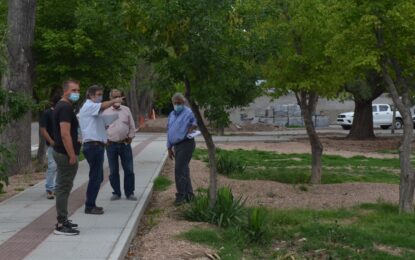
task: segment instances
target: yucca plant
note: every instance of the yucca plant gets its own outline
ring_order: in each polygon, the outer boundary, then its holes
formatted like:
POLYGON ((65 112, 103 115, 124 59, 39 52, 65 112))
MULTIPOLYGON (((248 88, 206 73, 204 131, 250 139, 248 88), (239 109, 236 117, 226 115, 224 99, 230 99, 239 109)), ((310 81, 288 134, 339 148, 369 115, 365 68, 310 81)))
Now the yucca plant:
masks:
POLYGON ((213 209, 213 213, 212 217, 211 222, 221 227, 226 227, 232 225, 236 225, 242 222, 243 216, 245 212, 244 208, 245 200, 241 197, 235 199, 230 188, 228 187, 223 187, 218 189, 217 196, 217 200, 215 205, 213 209))
POLYGON ((184 213, 184 217, 188 220, 192 221, 209 222, 211 219, 211 214, 212 216, 211 210, 209 207, 209 203, 208 192, 206 191, 202 191, 197 193, 190 203, 188 208, 185 209, 184 213))
POLYGON ((268 211, 264 208, 252 208, 247 215, 247 220, 245 228, 246 233, 248 237, 248 240, 253 243, 262 243, 265 241, 269 241, 269 237, 268 216, 268 211))
POLYGON ((213 208, 209 208, 209 204, 208 191, 203 191, 198 193, 191 202, 184 212, 184 217, 188 220, 195 221, 208 222, 217 225, 221 227, 227 227, 233 225, 238 225, 243 222, 243 219, 245 212, 244 206, 245 202, 242 197, 235 199, 230 188, 226 187, 218 188, 217 195, 217 200, 213 208))

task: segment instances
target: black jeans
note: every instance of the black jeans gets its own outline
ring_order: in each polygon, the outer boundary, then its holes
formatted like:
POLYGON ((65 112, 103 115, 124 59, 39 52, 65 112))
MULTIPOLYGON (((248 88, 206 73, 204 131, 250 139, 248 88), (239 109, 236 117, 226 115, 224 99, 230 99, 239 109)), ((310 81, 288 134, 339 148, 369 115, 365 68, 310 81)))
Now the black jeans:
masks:
POLYGON ((174 145, 175 159, 175 180, 177 193, 176 194, 176 200, 183 200, 188 198, 193 195, 193 190, 190 177, 190 173, 189 164, 195 149, 195 143, 194 139, 190 139, 182 142, 178 144, 174 145))
POLYGON ((106 147, 108 160, 110 171, 109 179, 113 190, 113 194, 121 196, 120 182, 119 167, 119 158, 121 159, 121 163, 124 173, 124 190, 126 197, 134 194, 135 184, 135 178, 133 168, 133 156, 132 149, 130 144, 118 143, 111 143, 106 147))
POLYGON ((83 146, 83 152, 86 159, 88 163, 90 168, 89 175, 89 179, 86 196, 86 202, 85 204, 86 208, 92 208, 96 207, 96 200, 101 184, 103 181, 103 166, 105 149, 103 145, 85 143, 83 146))

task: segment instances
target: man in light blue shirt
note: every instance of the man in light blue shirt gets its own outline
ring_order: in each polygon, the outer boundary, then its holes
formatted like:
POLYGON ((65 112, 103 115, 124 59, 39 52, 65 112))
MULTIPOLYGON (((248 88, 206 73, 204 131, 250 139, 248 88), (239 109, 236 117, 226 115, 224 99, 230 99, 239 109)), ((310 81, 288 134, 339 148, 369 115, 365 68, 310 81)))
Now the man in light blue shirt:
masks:
POLYGON ((171 112, 168 118, 167 133, 167 145, 169 157, 171 159, 175 158, 175 177, 176 189, 177 191, 175 205, 179 205, 190 201, 194 196, 190 176, 189 164, 195 148, 195 142, 193 138, 189 138, 186 136, 197 128, 197 122, 191 109, 185 106, 186 98, 180 93, 176 93, 172 98, 172 102, 175 110, 171 112))
POLYGON ((83 146, 83 152, 90 168, 89 175, 89 179, 86 196, 85 209, 85 213, 99 215, 104 213, 103 208, 96 206, 96 200, 103 178, 103 167, 105 147, 107 140, 106 126, 118 118, 109 119, 102 116, 102 112, 116 103, 121 103, 124 97, 102 102, 103 92, 103 88, 94 84, 87 91, 87 99, 80 111, 79 116, 80 126, 82 134, 83 146))

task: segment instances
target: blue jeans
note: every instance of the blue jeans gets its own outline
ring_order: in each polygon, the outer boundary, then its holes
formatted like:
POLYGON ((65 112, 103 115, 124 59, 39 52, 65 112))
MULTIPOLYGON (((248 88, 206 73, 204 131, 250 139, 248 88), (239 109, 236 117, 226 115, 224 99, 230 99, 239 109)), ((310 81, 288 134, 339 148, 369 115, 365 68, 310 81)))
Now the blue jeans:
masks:
POLYGON ((109 178, 111 185, 113 189, 113 194, 121 196, 120 182, 119 165, 119 157, 121 160, 121 162, 124 173, 124 192, 127 197, 134 194, 135 184, 135 178, 133 168, 133 156, 131 146, 130 144, 118 143, 112 143, 107 146, 107 155, 109 164, 110 172, 109 178))
POLYGON ((57 169, 57 165, 53 157, 53 148, 52 146, 48 146, 47 151, 47 162, 48 162, 46 174, 46 180, 45 187, 47 192, 54 192, 55 190, 55 184, 57 169))
POLYGON ((88 208, 92 208, 96 207, 96 200, 101 184, 103 181, 103 166, 105 149, 103 145, 85 143, 83 146, 83 152, 86 159, 88 163, 90 168, 89 175, 89 180, 87 189, 85 207, 88 208))

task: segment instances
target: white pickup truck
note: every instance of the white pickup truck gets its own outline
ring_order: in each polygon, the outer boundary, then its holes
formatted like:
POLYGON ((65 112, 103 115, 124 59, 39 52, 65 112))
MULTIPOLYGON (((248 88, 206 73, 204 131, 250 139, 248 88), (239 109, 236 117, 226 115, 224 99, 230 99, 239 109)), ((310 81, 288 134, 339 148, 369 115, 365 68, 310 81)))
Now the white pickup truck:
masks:
MULTIPOLYGON (((373 123, 374 127, 379 127, 383 129, 387 129, 392 126, 393 118, 393 107, 388 104, 373 104, 372 107, 373 119, 373 123)), ((337 120, 337 124, 342 125, 343 129, 347 130, 351 129, 352 124, 353 122, 354 112, 345 112, 347 113, 342 113, 338 115, 337 120)), ((396 110, 395 121, 395 129, 401 129, 403 125, 403 121, 400 113, 396 110)))

